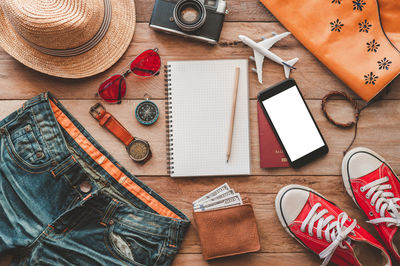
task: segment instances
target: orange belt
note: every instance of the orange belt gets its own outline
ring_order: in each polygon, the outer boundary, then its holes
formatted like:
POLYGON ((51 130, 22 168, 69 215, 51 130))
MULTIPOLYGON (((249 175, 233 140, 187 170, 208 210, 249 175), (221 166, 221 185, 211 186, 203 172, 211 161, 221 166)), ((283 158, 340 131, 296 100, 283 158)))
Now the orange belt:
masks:
POLYGON ((58 122, 66 131, 87 154, 118 182, 139 199, 160 215, 177 219, 181 219, 181 218, 144 190, 128 177, 113 163, 94 146, 80 131, 66 115, 56 106, 52 100, 49 100, 53 111, 58 122))

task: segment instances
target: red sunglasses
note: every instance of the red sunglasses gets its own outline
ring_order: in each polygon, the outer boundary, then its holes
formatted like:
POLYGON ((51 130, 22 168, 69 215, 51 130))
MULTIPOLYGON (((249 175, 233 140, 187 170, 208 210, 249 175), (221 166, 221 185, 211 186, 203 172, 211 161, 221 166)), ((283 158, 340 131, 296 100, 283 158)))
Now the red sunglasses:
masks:
POLYGON ((126 95, 126 82, 125 78, 131 73, 133 73, 141 77, 151 77, 159 74, 161 65, 161 59, 158 53, 158 49, 156 48, 154 49, 150 49, 145 51, 136 57, 129 65, 129 69, 122 74, 117 74, 112 76, 105 81, 101 84, 96 95, 100 96, 103 100, 109 103, 121 103, 122 98, 126 95))

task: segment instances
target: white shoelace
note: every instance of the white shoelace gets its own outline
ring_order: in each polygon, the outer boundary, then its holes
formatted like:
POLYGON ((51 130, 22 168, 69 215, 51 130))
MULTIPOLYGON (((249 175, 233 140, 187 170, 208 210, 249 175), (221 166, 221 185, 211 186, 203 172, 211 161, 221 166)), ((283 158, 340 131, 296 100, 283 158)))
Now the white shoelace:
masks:
POLYGON ((376 218, 367 222, 373 224, 385 223, 389 226, 395 225, 396 226, 400 226, 400 212, 399 214, 400 207, 397 203, 400 199, 400 198, 394 198, 394 194, 391 192, 384 191, 392 189, 391 184, 384 184, 390 180, 387 176, 376 180, 364 186, 360 187, 360 191, 363 192, 368 191, 366 194, 366 198, 371 200, 371 205, 375 207, 376 212, 380 214, 381 218, 376 218), (385 217, 385 213, 387 211, 391 217, 385 217))
POLYGON ((324 266, 328 264, 330 260, 338 246, 345 248, 347 247, 341 243, 346 239, 349 233, 351 233, 358 223, 354 219, 353 222, 349 227, 344 226, 344 225, 348 218, 347 214, 343 212, 338 216, 337 221, 332 214, 325 218, 323 216, 328 213, 328 210, 324 209, 321 212, 317 213, 317 209, 322 206, 319 202, 312 207, 312 208, 303 222, 301 226, 301 231, 304 232, 308 223, 308 235, 313 236, 314 223, 318 221, 317 228, 317 236, 319 239, 323 239, 322 235, 322 231, 325 227, 325 238, 327 242, 333 242, 319 254, 320 258, 325 260, 321 265, 324 266))

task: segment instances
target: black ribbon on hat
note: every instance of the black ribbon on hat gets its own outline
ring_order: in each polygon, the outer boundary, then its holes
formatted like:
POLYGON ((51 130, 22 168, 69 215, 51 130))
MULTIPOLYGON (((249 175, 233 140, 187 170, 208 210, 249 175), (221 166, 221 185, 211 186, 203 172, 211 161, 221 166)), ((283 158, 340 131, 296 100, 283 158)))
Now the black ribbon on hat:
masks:
POLYGON ((98 31, 89 41, 82 45, 74 48, 66 49, 54 49, 43 47, 32 42, 26 39, 23 35, 19 34, 30 46, 43 53, 51 56, 62 57, 70 57, 79 55, 83 54, 87 52, 97 45, 104 37, 107 32, 109 27, 111 23, 112 11, 111 0, 104 0, 104 15, 102 23, 98 31))

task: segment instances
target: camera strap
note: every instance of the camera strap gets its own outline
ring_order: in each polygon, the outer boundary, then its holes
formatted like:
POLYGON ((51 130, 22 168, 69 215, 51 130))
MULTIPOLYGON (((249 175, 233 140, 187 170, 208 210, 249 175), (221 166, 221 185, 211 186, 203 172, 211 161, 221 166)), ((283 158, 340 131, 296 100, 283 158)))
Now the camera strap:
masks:
POLYGON ((243 44, 244 47, 244 45, 242 41, 238 40, 235 41, 230 41, 218 42, 218 45, 222 47, 236 46, 240 44, 243 44))

